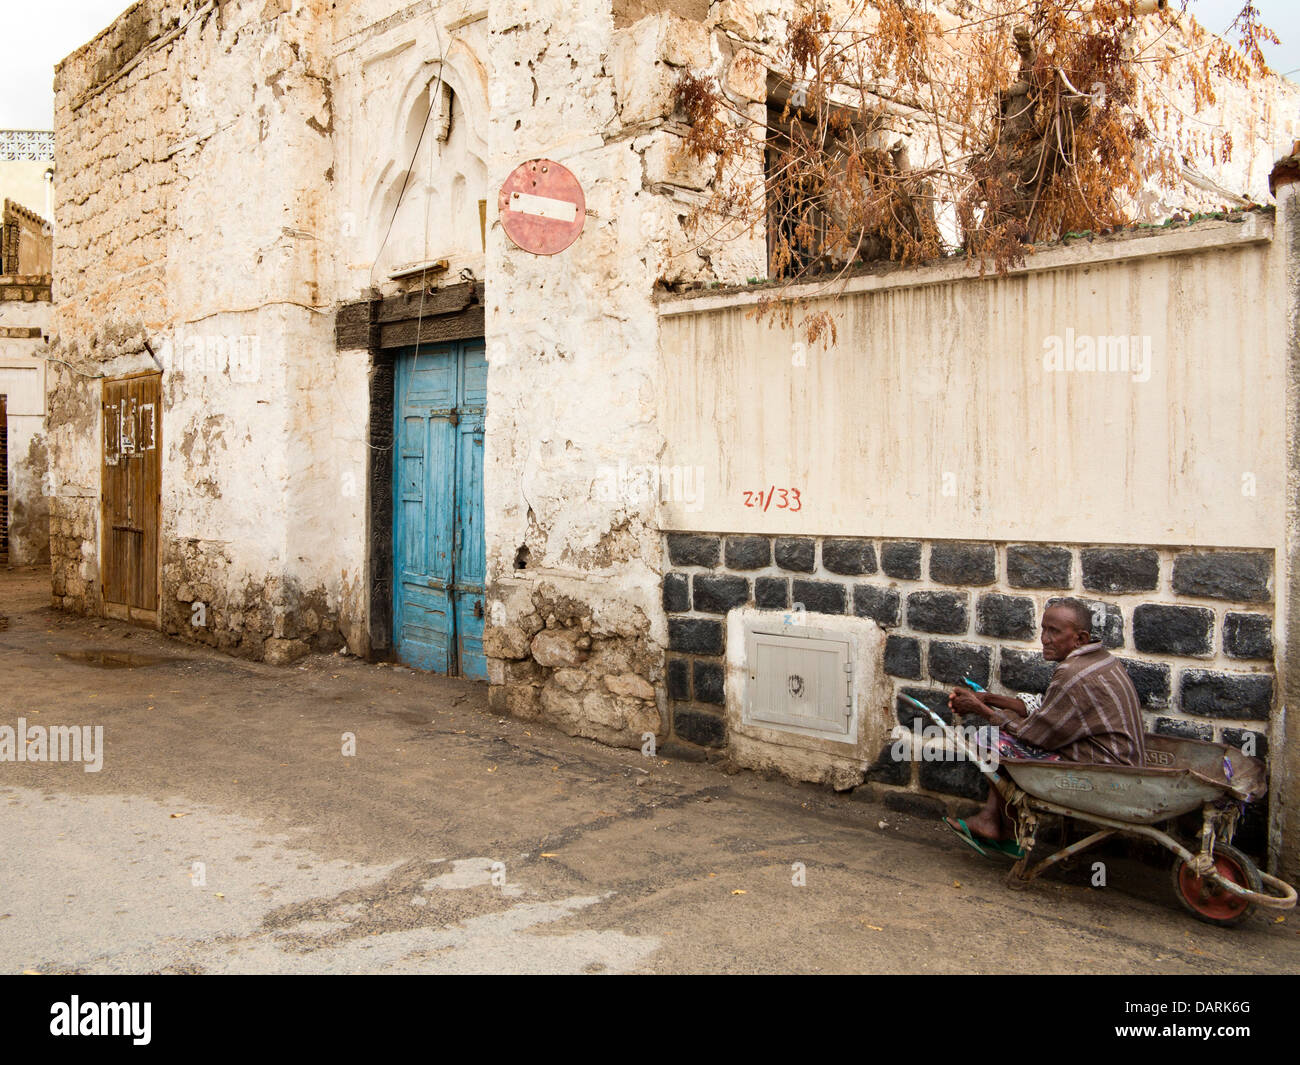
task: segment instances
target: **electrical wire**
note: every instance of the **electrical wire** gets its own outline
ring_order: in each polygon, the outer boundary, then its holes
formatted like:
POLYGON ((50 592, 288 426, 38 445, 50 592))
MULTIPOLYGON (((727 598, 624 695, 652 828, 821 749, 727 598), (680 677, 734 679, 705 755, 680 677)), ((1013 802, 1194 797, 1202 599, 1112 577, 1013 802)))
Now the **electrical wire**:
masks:
MULTIPOLYGON (((424 234, 420 288, 420 295, 415 336, 414 369, 418 369, 419 348, 422 325, 424 303, 427 292, 427 275, 429 259, 429 233, 430 197, 427 190, 432 186, 433 170, 433 150, 431 145, 429 156, 429 173, 426 188, 424 234)), ((434 29, 440 55, 436 88, 431 95, 429 112, 426 118, 426 126, 434 108, 441 99, 443 83, 443 64, 445 58, 435 13, 434 18, 434 29)), ((448 136, 453 117, 452 110, 452 101, 448 100, 448 136)))
POLYGON ((109 376, 103 373, 93 374, 89 373, 64 360, 48 355, 37 354, 33 357, 39 358, 46 362, 53 362, 67 367, 79 376, 93 380, 100 379, 105 379, 109 376))
MULTIPOLYGON (((401 189, 384 238, 372 264, 370 282, 372 289, 374 284, 374 273, 390 234, 410 180, 427 127, 433 111, 441 99, 445 55, 435 12, 433 16, 435 37, 439 53, 438 72, 434 88, 430 95, 429 105, 414 152, 408 165, 401 189)), ((415 335, 414 370, 418 370, 419 349, 425 296, 427 291, 428 249, 428 229, 429 205, 426 198, 423 254, 424 264, 421 271, 420 296, 415 335)), ((391 451, 396 448, 396 436, 386 448, 368 442, 373 451, 391 451)), ((429 164, 430 182, 433 170, 433 153, 431 148, 429 164)))

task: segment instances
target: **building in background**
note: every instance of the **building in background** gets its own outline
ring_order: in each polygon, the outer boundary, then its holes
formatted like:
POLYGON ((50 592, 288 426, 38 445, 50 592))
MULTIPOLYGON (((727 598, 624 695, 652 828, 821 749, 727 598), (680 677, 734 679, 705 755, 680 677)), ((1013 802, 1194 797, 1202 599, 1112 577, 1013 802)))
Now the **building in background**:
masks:
POLYGON ((43 218, 49 218, 53 212, 54 133, 48 130, 0 130, 0 191, 5 199, 9 199, 43 218))
POLYGON ((44 438, 46 380, 43 353, 50 323, 52 250, 53 136, 51 131, 0 130, 0 427, 0 562, 16 565, 38 564, 49 559, 48 461, 44 438))

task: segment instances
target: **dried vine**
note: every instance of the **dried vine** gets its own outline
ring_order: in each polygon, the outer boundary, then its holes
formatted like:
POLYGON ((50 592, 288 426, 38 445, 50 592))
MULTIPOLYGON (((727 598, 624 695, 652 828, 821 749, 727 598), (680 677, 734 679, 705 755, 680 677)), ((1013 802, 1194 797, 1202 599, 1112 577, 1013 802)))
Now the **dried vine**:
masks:
MULTIPOLYGON (((760 124, 728 99, 714 79, 686 73, 677 87, 677 103, 689 126, 685 147, 697 160, 713 162, 714 176, 709 200, 692 218, 697 231, 721 219, 754 233, 761 225, 768 237, 769 277, 785 286, 815 278, 833 280, 863 261, 918 262, 962 254, 1001 271, 1022 261, 1030 245, 1077 231, 1104 231, 1132 220, 1132 206, 1146 182, 1173 188, 1187 156, 1222 162, 1232 155, 1231 133, 1193 121, 1193 114, 1216 101, 1216 85, 1249 82, 1268 73, 1261 45, 1278 40, 1246 2, 1232 27, 1238 47, 1205 32, 1181 10, 1158 9, 1155 0, 982 0, 956 5, 941 18, 933 4, 906 0, 858 0, 835 17, 827 0, 801 0, 770 66, 768 120, 760 124), (1191 98, 1190 115, 1170 103, 1172 85, 1191 98)), ((824 314, 804 318, 810 339, 834 336, 834 323, 824 314)), ((779 290, 764 297, 764 308, 779 302, 788 321, 792 307, 779 290)))

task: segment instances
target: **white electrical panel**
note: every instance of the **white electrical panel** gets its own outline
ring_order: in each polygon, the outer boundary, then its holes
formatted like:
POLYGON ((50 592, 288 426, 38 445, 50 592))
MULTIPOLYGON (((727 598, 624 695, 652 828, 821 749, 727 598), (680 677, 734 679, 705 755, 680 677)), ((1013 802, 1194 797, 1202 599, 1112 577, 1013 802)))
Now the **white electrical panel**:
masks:
POLYGON ((746 686, 743 721, 747 724, 804 735, 851 741, 855 738, 854 715, 852 643, 849 635, 806 628, 752 624, 746 628, 746 686))

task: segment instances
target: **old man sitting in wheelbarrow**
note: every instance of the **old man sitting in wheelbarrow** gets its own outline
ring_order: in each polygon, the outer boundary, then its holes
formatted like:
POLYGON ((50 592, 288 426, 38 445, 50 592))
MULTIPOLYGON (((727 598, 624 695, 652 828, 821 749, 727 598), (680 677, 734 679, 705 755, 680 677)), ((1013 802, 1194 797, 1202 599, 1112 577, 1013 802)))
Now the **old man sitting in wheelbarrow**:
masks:
MULTIPOLYGON (((1041 637, 1044 659, 1059 663, 1038 706, 1034 697, 1015 698, 955 688, 948 698, 953 713, 979 715, 991 724, 978 730, 980 756, 1142 766, 1144 762, 1144 727, 1138 695, 1125 668, 1091 635, 1092 615, 1087 605, 1072 598, 1053 603, 1043 614, 1041 637)), ((998 790, 991 788, 982 810, 967 820, 945 818, 946 823, 977 851, 996 850, 1020 859, 1023 855, 1014 839, 1013 824, 998 790)))

